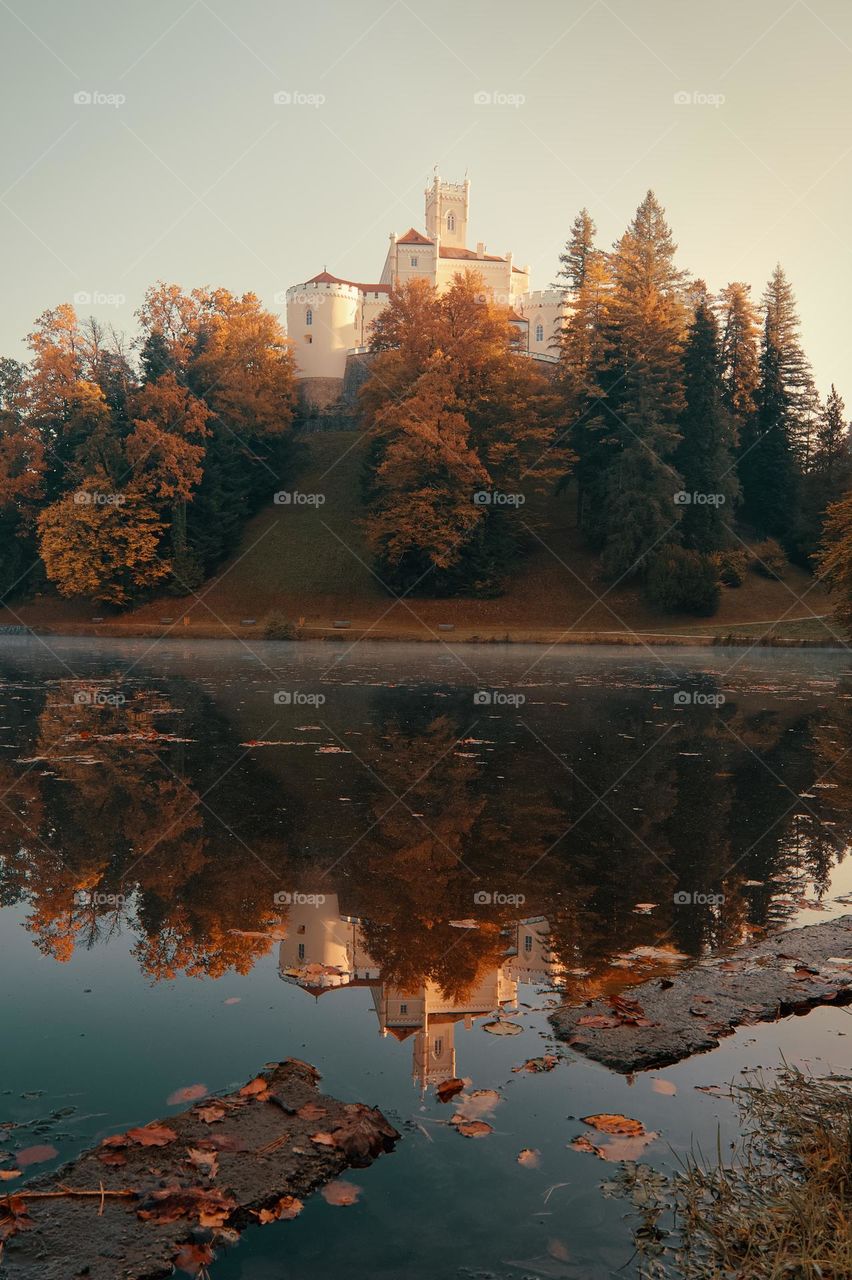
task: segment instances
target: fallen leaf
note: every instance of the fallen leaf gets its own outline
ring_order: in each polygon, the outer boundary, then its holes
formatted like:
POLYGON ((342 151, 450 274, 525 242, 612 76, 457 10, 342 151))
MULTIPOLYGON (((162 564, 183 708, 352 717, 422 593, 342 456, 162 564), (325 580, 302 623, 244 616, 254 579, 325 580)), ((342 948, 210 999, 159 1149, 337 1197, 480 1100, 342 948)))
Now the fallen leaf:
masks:
POLYGON ((599 1141, 593 1133, 581 1135, 568 1145, 575 1150, 594 1154, 603 1160, 612 1162, 635 1161, 641 1154, 645 1147, 657 1139, 660 1134, 650 1131, 627 1135, 610 1135, 599 1141))
POLYGON ((187 1148, 188 1163, 201 1170, 210 1178, 215 1178, 218 1172, 218 1156, 215 1150, 209 1151, 198 1148, 187 1148))
POLYGON ((127 1130, 126 1138, 143 1146, 164 1146, 177 1139, 177 1132, 165 1125, 160 1125, 155 1122, 146 1126, 127 1130))
POLYGON ((268 1092, 268 1083, 263 1077, 257 1077, 244 1086, 239 1091, 239 1095, 244 1097, 259 1096, 268 1092))
POLYGON ((226 1114, 225 1109, 214 1103, 208 1106, 197 1107, 195 1114, 205 1123, 210 1124, 221 1121, 226 1114))
POLYGON ((354 1204, 358 1201, 361 1189, 355 1185, 342 1180, 333 1180, 323 1187, 321 1193, 328 1204, 339 1206, 346 1206, 354 1204))
POLYGON ((465 1087, 465 1081, 460 1078, 455 1077, 446 1079, 438 1084, 435 1091, 437 1097, 440 1102, 445 1103, 452 1099, 455 1095, 463 1091, 465 1087))
POLYGON ((11 1180, 21 1176, 21 1170, 17 1169, 13 1170, 0 1170, 0 1180, 11 1180))
POLYGON ((538 1168, 540 1161, 540 1152, 535 1149, 524 1149, 517 1155, 517 1163, 526 1168, 538 1168))
POLYGON ((229 997, 224 1000, 223 1003, 228 1006, 241 1002, 241 997, 229 997))
POLYGON ((619 1017, 600 1014, 582 1015, 577 1021, 577 1025, 598 1029, 608 1029, 617 1027, 623 1024, 619 1017))
POLYGON ((677 1086, 668 1080, 661 1078, 652 1078, 652 1089, 655 1093, 671 1096, 677 1095, 677 1086))
POLYGON ((28 1215, 26 1200, 10 1195, 0 1201, 0 1244, 17 1232, 31 1229, 35 1225, 28 1215))
POLYGON ((180 1088, 167 1097, 167 1105, 177 1105, 181 1103, 192 1102, 207 1095, 209 1091, 206 1085, 202 1084, 196 1084, 180 1088))
POLYGON ((467 1120, 463 1117, 459 1115, 454 1115, 450 1122, 462 1136, 470 1138, 478 1138, 486 1136, 494 1131, 492 1126, 485 1122, 480 1120, 467 1120))
POLYGON ((317 1119, 327 1113, 325 1108, 312 1101, 308 1101, 299 1108, 296 1113, 300 1118, 310 1120, 317 1119))
POLYGON ((17 1163, 22 1169, 34 1164, 49 1161, 59 1154, 56 1148, 50 1145, 35 1145, 18 1151, 14 1153, 17 1163))
POLYGON ((127 1162, 127 1157, 124 1150, 114 1148, 98 1149, 97 1157, 104 1165, 118 1167, 125 1165, 127 1162))
POLYGON ((363 1104, 346 1104, 344 1119, 335 1126, 332 1135, 336 1147, 344 1152, 350 1164, 356 1167, 366 1167, 374 1157, 383 1151, 389 1150, 399 1135, 387 1122, 380 1113, 363 1104))
POLYGON ((520 1024, 502 1020, 486 1023, 483 1028, 485 1031, 495 1035, 516 1035, 522 1032, 524 1027, 520 1024))
POLYGON ((617 1113, 600 1113, 581 1118, 582 1122, 591 1126, 601 1132, 609 1134, 616 1134, 637 1135, 645 1132, 643 1124, 636 1120, 617 1113))
POLYGON ((282 1197, 272 1206, 257 1212, 258 1221, 262 1224, 283 1219, 292 1220, 301 1212, 304 1206, 302 1201, 293 1196, 287 1195, 282 1197))
POLYGON ((237 1206, 234 1198, 217 1190, 205 1188, 185 1188, 173 1186, 150 1192, 137 1209, 137 1216, 142 1220, 155 1220, 162 1223, 175 1222, 184 1217, 196 1219, 202 1227, 221 1227, 237 1206))
POLYGON ((457 1123, 457 1117, 466 1120, 473 1120, 492 1113, 502 1100, 501 1095, 495 1090, 476 1090, 468 1094, 463 1094, 456 1102, 456 1112, 451 1123, 457 1123))
POLYGON ((513 1073, 518 1073, 524 1071, 536 1073, 541 1072, 549 1072, 558 1064, 559 1060, 558 1056, 547 1054, 541 1057, 529 1059, 521 1065, 512 1068, 513 1073))
POLYGON ((215 1260, 215 1254, 211 1246, 207 1244, 183 1244, 173 1259, 173 1264, 176 1269, 194 1276, 200 1276, 206 1273, 207 1266, 215 1260))
POLYGON ((327 1132, 319 1132, 310 1136, 310 1140, 317 1145, 329 1147, 337 1146, 335 1140, 331 1133, 327 1132))

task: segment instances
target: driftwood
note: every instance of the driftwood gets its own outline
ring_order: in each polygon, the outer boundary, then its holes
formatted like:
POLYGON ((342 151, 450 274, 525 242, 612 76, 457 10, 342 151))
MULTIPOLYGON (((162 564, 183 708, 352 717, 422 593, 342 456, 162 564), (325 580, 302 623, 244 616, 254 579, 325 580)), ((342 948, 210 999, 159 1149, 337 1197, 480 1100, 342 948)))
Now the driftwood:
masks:
POLYGON ((622 1073, 661 1067, 716 1047, 721 1037, 731 1034, 737 1026, 806 1012, 816 1005, 852 1002, 852 914, 835 921, 785 931, 727 957, 718 957, 674 973, 671 978, 650 980, 626 990, 613 1000, 596 999, 582 1006, 559 1009, 550 1019, 557 1036, 588 1057, 622 1073))
POLYGON ((173 1275, 175 1264, 201 1276, 222 1248, 236 1241, 245 1227, 297 1216, 303 1198, 350 1167, 365 1167, 400 1138, 378 1110, 359 1104, 345 1104, 317 1092, 318 1073, 307 1064, 291 1058, 266 1070, 235 1094, 206 1098, 185 1111, 108 1138, 56 1172, 31 1180, 19 1189, 3 1183, 0 1204, 0 1277, 10 1280, 152 1280, 173 1275))

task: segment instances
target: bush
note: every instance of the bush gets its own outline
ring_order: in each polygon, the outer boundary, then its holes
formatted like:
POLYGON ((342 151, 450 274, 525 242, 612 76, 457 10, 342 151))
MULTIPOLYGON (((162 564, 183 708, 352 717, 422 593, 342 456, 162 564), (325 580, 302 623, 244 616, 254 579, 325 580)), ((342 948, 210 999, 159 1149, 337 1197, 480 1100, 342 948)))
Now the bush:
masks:
POLYGON ((653 559, 648 570, 645 584, 647 597, 653 606, 667 613, 685 612, 708 617, 717 611, 720 596, 717 568, 710 557, 675 545, 664 547, 653 559))
POLYGON ((724 586, 734 588, 741 586, 745 579, 750 561, 746 550, 732 549, 714 553, 711 558, 716 568, 719 582, 724 586))
POLYGON ((264 629, 264 638, 268 640, 293 640, 298 638, 299 632, 298 627, 279 613, 272 613, 266 621, 264 629))
POLYGON ((765 577, 776 580, 782 578, 788 562, 785 552, 779 543, 774 538, 768 538, 751 546, 750 568, 765 577))

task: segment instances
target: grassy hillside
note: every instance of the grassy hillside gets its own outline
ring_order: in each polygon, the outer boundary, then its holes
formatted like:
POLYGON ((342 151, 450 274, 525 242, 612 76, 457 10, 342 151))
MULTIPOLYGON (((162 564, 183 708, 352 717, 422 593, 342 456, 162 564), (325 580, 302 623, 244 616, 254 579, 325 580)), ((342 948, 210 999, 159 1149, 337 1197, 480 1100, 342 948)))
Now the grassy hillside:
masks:
MULTIPOLYGON (((335 620, 350 620, 352 632, 426 639, 443 633, 438 628, 451 623, 458 639, 556 639, 564 633, 613 633, 612 639, 627 638, 630 631, 678 636, 773 633, 834 643, 839 638, 826 593, 803 571, 790 567, 781 583, 750 572, 742 588, 724 590, 719 611, 712 619, 655 615, 635 587, 611 587, 599 578, 595 558, 582 546, 573 525, 572 503, 563 496, 530 503, 518 512, 519 520, 546 521, 546 530, 498 600, 414 599, 396 603, 372 574, 361 528, 360 478, 364 446, 360 438, 349 432, 329 432, 303 437, 297 475, 285 488, 325 496, 323 505, 293 503, 268 506, 248 523, 239 549, 193 599, 164 598, 105 621, 103 631, 161 632, 164 618, 175 619, 183 632, 191 635, 258 634, 272 613, 300 623, 304 635, 333 634, 335 620)), ((44 598, 15 610, 21 621, 67 630, 90 629, 93 606, 44 598)))

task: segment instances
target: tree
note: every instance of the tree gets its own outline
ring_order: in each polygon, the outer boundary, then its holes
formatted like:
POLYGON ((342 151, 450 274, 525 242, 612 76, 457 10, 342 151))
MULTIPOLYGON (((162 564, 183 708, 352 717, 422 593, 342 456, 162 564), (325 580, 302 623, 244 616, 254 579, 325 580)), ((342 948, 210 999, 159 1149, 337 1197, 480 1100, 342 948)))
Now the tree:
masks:
POLYGON ((759 353, 759 319, 757 311, 750 298, 750 286, 740 282, 731 282, 721 293, 721 375, 724 403, 734 427, 734 447, 737 443, 742 426, 751 419, 757 409, 757 394, 760 378, 759 353))
POLYGON ((582 436, 577 436, 579 455, 592 500, 584 504, 590 541, 601 548, 604 571, 611 577, 629 577, 644 572, 646 555, 663 542, 676 536, 677 512, 673 499, 683 482, 671 462, 679 441, 678 423, 683 404, 681 357, 685 323, 683 296, 684 273, 675 266, 676 248, 662 208, 650 190, 611 255, 612 288, 606 309, 603 364, 598 373, 602 394, 582 419, 582 436))
POLYGON ((113 605, 125 605, 142 592, 153 588, 169 571, 169 564, 157 555, 165 525, 142 494, 131 490, 120 493, 110 492, 110 478, 104 472, 88 475, 74 494, 67 494, 41 512, 38 522, 40 552, 49 576, 63 596, 84 595, 113 605))
POLYGON ((595 247, 596 226, 585 206, 577 215, 571 227, 571 234, 559 258, 560 266, 558 278, 566 283, 575 295, 579 293, 586 282, 588 267, 592 259, 599 257, 600 253, 595 247))
POLYGON ((819 553, 818 565, 820 574, 835 597, 835 617, 852 634, 852 488, 838 501, 827 509, 823 538, 819 553))
POLYGON ((810 467, 801 480, 800 516, 796 542, 797 557, 809 566, 818 550, 827 508, 839 501, 852 482, 852 450, 850 446, 850 429, 846 416, 844 402, 832 384, 816 428, 810 467))
POLYGON ((724 407, 717 321, 707 298, 699 302, 688 334, 684 355, 684 408, 680 420, 681 439, 675 458, 676 467, 684 479, 685 496, 690 500, 684 504, 680 531, 685 546, 701 552, 711 552, 722 548, 731 539, 727 527, 733 516, 732 508, 739 495, 733 456, 729 446, 731 438, 730 418, 724 407))
POLYGON ((757 410, 741 437, 740 474, 746 516, 759 532, 788 541, 798 501, 798 476, 810 450, 813 386, 810 370, 799 341, 799 323, 793 291, 780 265, 774 271, 763 297, 764 323, 760 354, 760 379, 757 397, 757 410))

